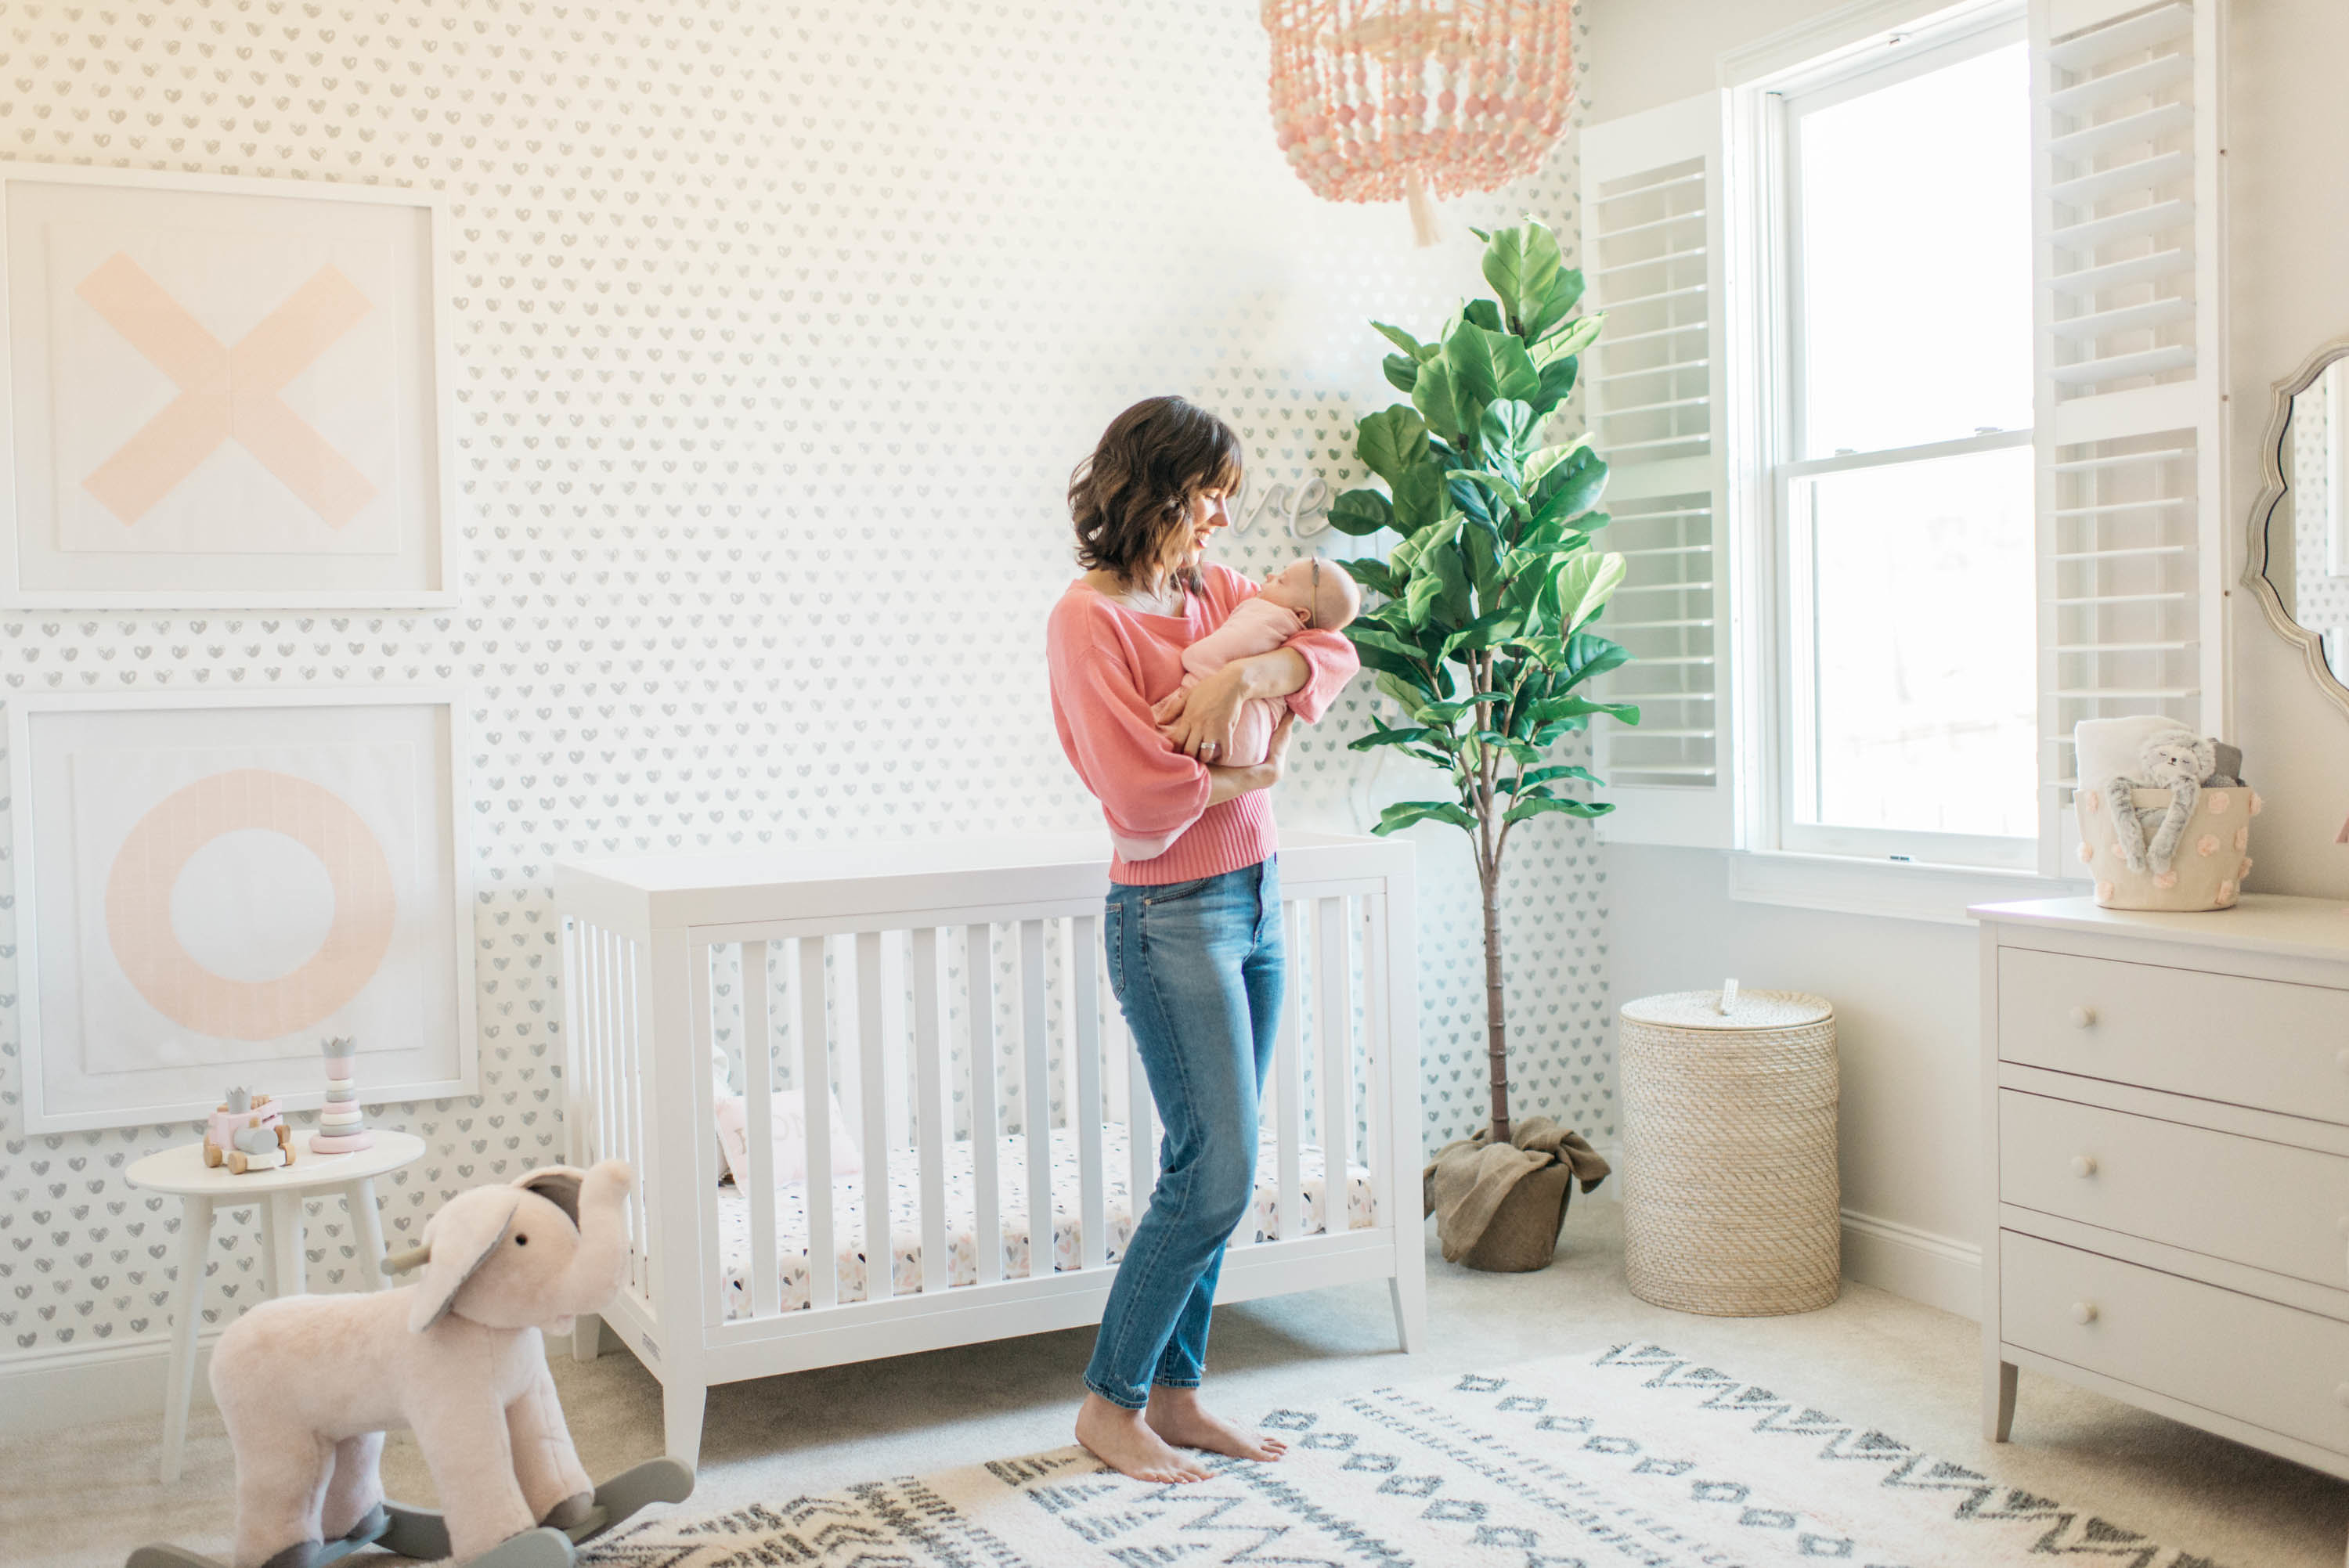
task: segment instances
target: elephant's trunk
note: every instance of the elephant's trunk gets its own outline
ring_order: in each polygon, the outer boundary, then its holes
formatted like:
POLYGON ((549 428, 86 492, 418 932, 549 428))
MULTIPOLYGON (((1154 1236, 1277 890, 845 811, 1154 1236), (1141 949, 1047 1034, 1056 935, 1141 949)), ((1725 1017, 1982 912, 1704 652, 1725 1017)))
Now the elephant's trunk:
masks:
POLYGON ((579 1246, 554 1291, 559 1311, 567 1316, 599 1312, 621 1284, 628 1253, 625 1203, 635 1184, 632 1169, 624 1161, 605 1161, 591 1168, 582 1182, 578 1202, 579 1246))

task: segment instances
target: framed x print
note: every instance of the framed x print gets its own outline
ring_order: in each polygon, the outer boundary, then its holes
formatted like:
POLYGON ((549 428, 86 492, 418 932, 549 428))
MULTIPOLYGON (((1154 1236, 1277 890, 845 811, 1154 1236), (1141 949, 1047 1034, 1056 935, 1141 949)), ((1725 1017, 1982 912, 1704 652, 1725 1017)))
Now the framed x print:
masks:
POLYGON ((268 1091, 296 1109, 321 1103, 320 1040, 355 1037, 358 1079, 370 1103, 471 1093, 476 1074, 471 909, 460 765, 466 753, 460 710, 449 693, 386 691, 113 696, 17 696, 8 712, 25 1130, 37 1133, 182 1120, 208 1112, 233 1084, 268 1091))
POLYGON ((398 609, 454 603, 451 480, 440 446, 450 377, 440 204, 430 192, 0 162, 0 602, 22 607, 398 609))

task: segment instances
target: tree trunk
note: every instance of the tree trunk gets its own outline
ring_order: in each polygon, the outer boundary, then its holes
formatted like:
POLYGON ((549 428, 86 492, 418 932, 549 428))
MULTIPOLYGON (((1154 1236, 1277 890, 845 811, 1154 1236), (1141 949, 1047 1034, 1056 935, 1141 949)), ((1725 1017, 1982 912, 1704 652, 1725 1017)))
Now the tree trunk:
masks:
POLYGON ((1497 866, 1481 876, 1487 1000, 1488 1068, 1491 1106, 1491 1141, 1495 1144, 1508 1143, 1511 1134, 1507 1075, 1507 1039, 1501 941, 1497 908, 1497 866))

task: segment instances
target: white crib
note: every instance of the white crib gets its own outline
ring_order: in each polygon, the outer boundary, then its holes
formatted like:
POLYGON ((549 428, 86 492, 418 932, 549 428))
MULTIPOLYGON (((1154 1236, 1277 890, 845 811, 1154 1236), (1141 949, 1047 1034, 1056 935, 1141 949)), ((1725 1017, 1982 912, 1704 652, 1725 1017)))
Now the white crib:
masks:
MULTIPOLYGON (((694 1461, 710 1385, 1098 1322, 1119 1245, 1155 1178, 1158 1140, 1149 1091, 1104 975, 1100 932, 1107 844, 1088 835, 589 861, 555 869, 564 944, 564 1104, 570 1160, 627 1159, 641 1177, 631 1208, 632 1265, 606 1320, 663 1385, 667 1452, 694 1461), (821 1082, 837 1094, 864 1156, 863 1174, 837 1176, 831 1203, 810 1201, 821 1182, 777 1188, 770 1136, 773 1091, 821 1082), (732 1060, 748 1119, 749 1181, 721 1191, 711 1067, 714 1048, 732 1060), (1014 1177, 1054 1166, 1060 1179, 1017 1192, 1014 1177)), ((1412 847, 1392 841, 1294 833, 1279 855, 1291 978, 1267 1101, 1258 1212, 1236 1232, 1217 1293, 1226 1302, 1370 1280, 1388 1281, 1401 1348, 1415 1351, 1425 1334, 1412 847)), ((834 1170, 829 1119, 814 1103, 806 1119, 809 1173, 834 1170)), ((605 1320, 581 1319, 574 1346, 583 1360, 599 1352, 605 1320)))

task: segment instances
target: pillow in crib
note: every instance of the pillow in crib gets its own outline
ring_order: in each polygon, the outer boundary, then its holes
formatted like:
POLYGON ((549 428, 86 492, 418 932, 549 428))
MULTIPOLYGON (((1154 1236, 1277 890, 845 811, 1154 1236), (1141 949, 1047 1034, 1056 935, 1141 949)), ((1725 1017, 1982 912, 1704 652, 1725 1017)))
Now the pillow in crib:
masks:
MULTIPOLYGON (((775 1092, 772 1097, 771 1125, 773 1179, 778 1185, 807 1181, 808 1142, 802 1097, 797 1089, 775 1092)), ((750 1176, 748 1151, 747 1106, 744 1096, 720 1094, 716 1100, 716 1123, 727 1169, 739 1186, 746 1185, 750 1176)), ((862 1172, 861 1153, 836 1095, 828 1091, 833 1169, 834 1176, 862 1172)))

